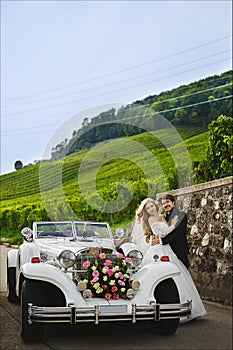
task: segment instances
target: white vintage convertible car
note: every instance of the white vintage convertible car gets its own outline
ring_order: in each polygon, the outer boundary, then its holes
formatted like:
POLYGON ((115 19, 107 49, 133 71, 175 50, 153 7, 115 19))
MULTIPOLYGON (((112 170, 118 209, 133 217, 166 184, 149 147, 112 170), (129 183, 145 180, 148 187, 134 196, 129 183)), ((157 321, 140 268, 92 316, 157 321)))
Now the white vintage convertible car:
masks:
POLYGON ((142 254, 134 243, 124 243, 116 250, 109 223, 99 222, 69 221, 57 222, 34 222, 33 229, 25 228, 21 232, 25 242, 17 248, 9 251, 7 261, 8 298, 10 302, 21 301, 21 335, 26 342, 43 338, 43 328, 46 323, 64 323, 77 324, 85 322, 91 322, 97 325, 101 322, 116 322, 131 321, 132 323, 149 321, 154 325, 155 331, 164 334, 173 334, 177 329, 180 317, 191 315, 191 301, 181 304, 179 299, 179 295, 173 277, 179 275, 179 267, 168 261, 168 257, 155 256, 154 261, 141 268, 142 254))

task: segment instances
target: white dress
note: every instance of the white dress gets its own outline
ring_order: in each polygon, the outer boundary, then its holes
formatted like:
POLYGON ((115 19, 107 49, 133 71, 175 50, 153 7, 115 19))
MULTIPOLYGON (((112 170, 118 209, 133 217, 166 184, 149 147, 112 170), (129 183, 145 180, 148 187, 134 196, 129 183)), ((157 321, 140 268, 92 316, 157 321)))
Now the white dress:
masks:
MULTIPOLYGON (((190 318, 181 318, 180 322, 182 323, 198 317, 207 315, 205 308, 200 297, 193 280, 189 272, 182 262, 178 259, 176 255, 171 248, 169 244, 164 245, 162 244, 157 244, 153 246, 150 245, 145 254, 142 262, 142 266, 152 262, 154 255, 167 255, 172 263, 176 264, 180 269, 181 274, 173 278, 176 283, 179 293, 180 298, 180 302, 183 303, 188 300, 192 300, 192 312, 190 318)), ((156 222, 151 226, 152 232, 160 237, 164 237, 174 229, 173 225, 169 226, 163 222, 156 222)))
POLYGON ((143 257, 150 246, 150 244, 146 242, 142 227, 142 224, 140 223, 135 222, 132 231, 132 243, 135 243, 140 251, 141 251, 143 255, 143 257))

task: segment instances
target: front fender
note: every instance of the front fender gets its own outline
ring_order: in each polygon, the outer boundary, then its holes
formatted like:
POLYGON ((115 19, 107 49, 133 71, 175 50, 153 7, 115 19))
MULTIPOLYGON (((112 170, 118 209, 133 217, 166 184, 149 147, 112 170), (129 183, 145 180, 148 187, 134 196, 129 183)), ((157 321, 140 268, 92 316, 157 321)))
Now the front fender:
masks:
POLYGON ((123 254, 126 256, 133 250, 139 250, 136 244, 135 243, 127 242, 128 243, 124 243, 121 245, 120 246, 118 250, 122 250, 123 254))
POLYGON ((8 250, 7 257, 7 266, 10 267, 17 267, 17 261, 18 253, 18 249, 13 249, 9 251, 8 250))
POLYGON ((135 298, 137 299, 137 303, 142 304, 147 304, 155 301, 154 295, 154 291, 156 287, 162 280, 180 275, 180 270, 178 266, 170 262, 165 262, 157 261, 149 264, 143 267, 133 275, 133 280, 138 280, 140 283, 140 287, 136 294, 135 298))
POLYGON ((85 302, 81 294, 78 290, 75 284, 69 276, 64 271, 53 266, 45 263, 27 263, 22 266, 20 273, 21 277, 25 278, 40 281, 44 281, 53 284, 59 288, 63 293, 65 297, 67 305, 71 303, 77 306, 81 303, 84 304, 85 302))
POLYGON ((38 246, 33 242, 24 242, 19 248, 19 263, 21 268, 25 263, 26 263, 30 262, 32 257, 40 257, 40 252, 38 246))

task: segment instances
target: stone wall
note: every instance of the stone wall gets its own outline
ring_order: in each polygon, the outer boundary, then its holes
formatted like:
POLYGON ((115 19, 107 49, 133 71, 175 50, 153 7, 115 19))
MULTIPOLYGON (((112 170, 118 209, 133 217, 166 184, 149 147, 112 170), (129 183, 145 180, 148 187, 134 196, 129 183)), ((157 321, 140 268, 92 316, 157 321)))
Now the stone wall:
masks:
POLYGON ((202 298, 227 304, 232 304, 232 207, 232 177, 229 177, 217 180, 176 190, 170 192, 176 199, 176 203, 179 208, 187 213, 188 217, 188 239, 190 250, 190 272, 194 280, 198 290, 202 298))

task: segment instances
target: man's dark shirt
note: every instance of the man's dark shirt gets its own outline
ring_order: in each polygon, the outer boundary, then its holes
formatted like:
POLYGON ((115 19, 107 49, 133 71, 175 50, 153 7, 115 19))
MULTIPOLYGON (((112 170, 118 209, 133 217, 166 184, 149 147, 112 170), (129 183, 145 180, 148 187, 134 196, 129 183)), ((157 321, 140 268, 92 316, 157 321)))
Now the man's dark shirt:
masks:
POLYGON ((165 217, 168 223, 170 224, 172 219, 176 215, 177 215, 179 219, 176 225, 174 230, 167 235, 166 237, 162 238, 162 243, 165 244, 169 244, 176 255, 188 269, 189 265, 189 262, 188 257, 189 251, 187 239, 187 217, 186 213, 181 211, 175 206, 172 210, 171 213, 166 213, 166 217, 165 217))

